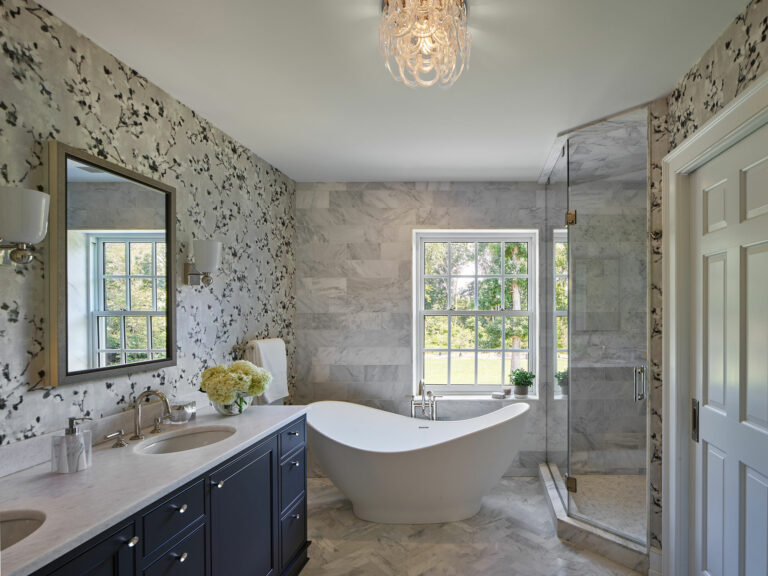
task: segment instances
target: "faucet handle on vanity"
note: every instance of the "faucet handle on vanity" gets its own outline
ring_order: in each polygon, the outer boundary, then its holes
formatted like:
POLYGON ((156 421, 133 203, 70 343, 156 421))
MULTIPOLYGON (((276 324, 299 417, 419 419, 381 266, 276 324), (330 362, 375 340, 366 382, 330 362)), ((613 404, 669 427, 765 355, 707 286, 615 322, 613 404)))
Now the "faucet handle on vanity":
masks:
POLYGON ((111 446, 114 448, 120 448, 128 446, 128 443, 125 441, 124 436, 125 433, 123 429, 121 429, 104 437, 108 439, 116 438, 115 443, 111 446))
POLYGON ((151 431, 152 434, 156 434, 162 432, 161 424, 162 420, 161 416, 154 419, 154 425, 151 431))

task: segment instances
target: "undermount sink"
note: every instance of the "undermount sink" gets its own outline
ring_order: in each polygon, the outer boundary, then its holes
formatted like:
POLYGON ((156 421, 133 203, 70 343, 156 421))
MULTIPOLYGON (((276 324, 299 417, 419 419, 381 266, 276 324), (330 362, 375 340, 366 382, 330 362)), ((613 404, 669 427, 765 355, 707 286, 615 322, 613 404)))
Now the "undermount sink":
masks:
POLYGON ((156 438, 152 438, 137 446, 135 451, 145 454, 164 454, 191 450, 211 445, 226 439, 235 433, 236 429, 228 426, 211 426, 195 428, 163 435, 156 438))
POLYGON ((0 512, 0 552, 17 543, 30 535, 38 529, 45 521, 45 514, 39 511, 33 510, 12 510, 0 512))

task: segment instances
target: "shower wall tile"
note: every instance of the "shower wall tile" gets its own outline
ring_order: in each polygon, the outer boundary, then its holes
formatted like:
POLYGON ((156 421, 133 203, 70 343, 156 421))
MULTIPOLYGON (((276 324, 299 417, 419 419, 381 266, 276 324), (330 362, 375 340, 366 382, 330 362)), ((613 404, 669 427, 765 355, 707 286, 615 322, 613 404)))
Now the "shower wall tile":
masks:
MULTIPOLYGON (((414 229, 441 228, 538 228, 541 240, 540 279, 541 329, 539 381, 542 385, 542 399, 533 401, 528 431, 520 446, 521 451, 508 473, 534 475, 546 449, 545 395, 551 395, 552 370, 547 361, 552 353, 549 308, 552 296, 547 287, 551 280, 551 222, 562 222, 562 211, 552 212, 554 204, 549 202, 543 186, 531 183, 429 183, 342 183, 297 185, 297 291, 298 307, 296 323, 298 382, 297 399, 303 402, 332 399, 343 399, 408 415, 410 411, 408 396, 413 390, 412 357, 412 237, 414 229)), ((439 403, 440 418, 459 419, 483 414, 499 408, 503 402, 452 400, 439 403)))
MULTIPOLYGON (((6 0, 0 3, 0 108, 3 112, 0 130, 0 184, 41 189, 45 186, 44 143, 53 138, 176 187, 177 270, 187 258, 187 245, 192 238, 218 238, 225 245, 221 269, 210 289, 178 285, 178 366, 166 369, 48 389, 45 342, 50 321, 46 312, 48 262, 45 242, 30 265, 0 268, 0 443, 5 444, 61 429, 69 416, 103 417, 127 409, 137 394, 149 387, 184 396, 196 395, 201 371, 209 365, 230 360, 232 346, 253 337, 282 337, 287 342, 291 390, 294 385, 295 248, 296 242, 294 182, 266 162, 31 0, 6 0)), ((302 195, 303 209, 328 209, 329 189, 318 186, 312 194, 302 195)), ((313 298, 330 298, 327 292, 344 288, 340 286, 311 285, 313 298)))

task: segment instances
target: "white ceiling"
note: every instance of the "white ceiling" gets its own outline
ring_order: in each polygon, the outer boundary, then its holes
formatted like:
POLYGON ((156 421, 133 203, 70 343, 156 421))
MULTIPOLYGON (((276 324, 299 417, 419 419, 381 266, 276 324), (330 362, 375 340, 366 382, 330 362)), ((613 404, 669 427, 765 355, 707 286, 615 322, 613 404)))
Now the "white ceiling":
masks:
POLYGON ((473 37, 471 66, 451 89, 409 89, 394 81, 385 70, 378 49, 379 0, 41 0, 43 5, 297 181, 386 181, 421 180, 534 181, 538 177, 556 133, 666 94, 746 5, 746 0, 470 0, 470 26, 473 37))

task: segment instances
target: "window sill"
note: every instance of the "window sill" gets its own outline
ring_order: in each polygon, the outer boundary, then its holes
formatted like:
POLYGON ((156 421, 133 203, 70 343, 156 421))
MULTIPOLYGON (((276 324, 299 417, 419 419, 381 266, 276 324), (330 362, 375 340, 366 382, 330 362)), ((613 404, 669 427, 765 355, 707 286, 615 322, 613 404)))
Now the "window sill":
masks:
MULTIPOLYGON (((457 401, 490 401, 511 403, 516 402, 522 402, 532 400, 539 400, 538 395, 532 395, 522 398, 518 398, 513 395, 500 399, 492 398, 490 394, 462 394, 458 393, 448 394, 441 394, 440 392, 436 392, 437 399, 438 403, 457 401)), ((414 401, 421 401, 421 396, 414 395, 414 401)))

